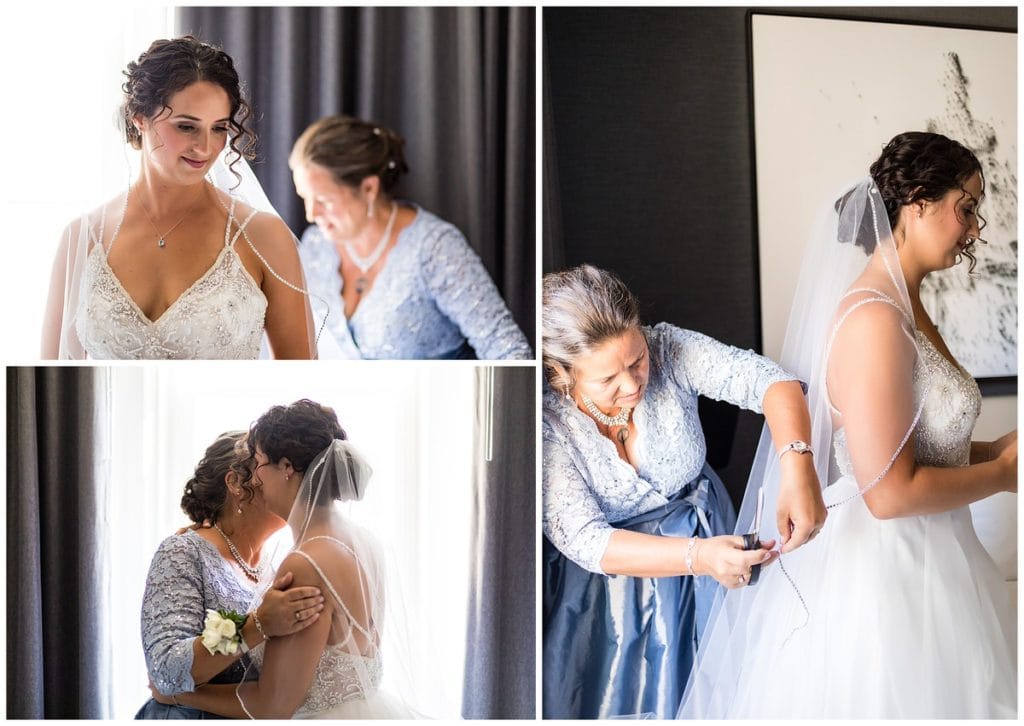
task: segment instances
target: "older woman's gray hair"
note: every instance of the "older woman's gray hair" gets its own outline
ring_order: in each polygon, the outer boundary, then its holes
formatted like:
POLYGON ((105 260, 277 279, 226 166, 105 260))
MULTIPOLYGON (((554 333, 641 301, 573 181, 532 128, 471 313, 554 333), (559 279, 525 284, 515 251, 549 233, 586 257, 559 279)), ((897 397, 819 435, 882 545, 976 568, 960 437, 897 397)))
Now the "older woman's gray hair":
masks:
POLYGON ((622 281, 612 273, 586 264, 565 271, 546 274, 543 279, 542 308, 542 328, 543 362, 549 383, 566 396, 576 383, 572 371, 574 361, 590 352, 605 341, 629 331, 641 329, 637 300, 622 281))

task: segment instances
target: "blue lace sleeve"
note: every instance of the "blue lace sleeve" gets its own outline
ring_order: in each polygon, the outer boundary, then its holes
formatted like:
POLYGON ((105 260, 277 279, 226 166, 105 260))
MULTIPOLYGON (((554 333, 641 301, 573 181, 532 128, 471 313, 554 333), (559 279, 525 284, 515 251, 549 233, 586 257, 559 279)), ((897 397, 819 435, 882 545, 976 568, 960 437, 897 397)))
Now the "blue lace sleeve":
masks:
POLYGON ((443 224, 423 246, 422 263, 424 283, 432 295, 439 310, 455 323, 482 360, 532 360, 533 355, 526 338, 515 322, 483 264, 459 230, 451 224, 443 224))
POLYGON ((600 564, 614 528, 610 525, 590 487, 565 449, 566 443, 561 441, 552 433, 545 431, 543 443, 543 510, 542 525, 545 536, 567 557, 589 571, 604 574, 600 564))
POLYGON ((678 384, 708 398, 728 402, 761 414, 764 394, 771 385, 777 382, 797 379, 771 360, 753 352, 724 344, 708 336, 666 323, 659 323, 651 329, 652 347, 662 357, 666 370, 671 370, 678 384))
POLYGON ((185 536, 172 536, 162 542, 151 562, 143 598, 141 624, 143 647, 149 676, 159 691, 167 695, 193 691, 195 686, 191 673, 193 658, 193 641, 203 631, 205 616, 201 559, 194 543, 185 536))

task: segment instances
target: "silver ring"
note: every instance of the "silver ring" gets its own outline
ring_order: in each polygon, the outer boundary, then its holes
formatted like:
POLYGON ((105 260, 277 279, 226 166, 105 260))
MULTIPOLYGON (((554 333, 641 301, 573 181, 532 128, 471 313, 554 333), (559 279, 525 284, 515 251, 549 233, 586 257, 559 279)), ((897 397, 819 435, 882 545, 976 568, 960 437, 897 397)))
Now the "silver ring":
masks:
POLYGON ((295 613, 295 617, 297 621, 301 620, 301 611, 296 611, 295 613))
POLYGON ((738 576, 738 579, 741 584, 744 583, 745 583, 746 579, 744 575, 742 575, 742 574, 738 576))

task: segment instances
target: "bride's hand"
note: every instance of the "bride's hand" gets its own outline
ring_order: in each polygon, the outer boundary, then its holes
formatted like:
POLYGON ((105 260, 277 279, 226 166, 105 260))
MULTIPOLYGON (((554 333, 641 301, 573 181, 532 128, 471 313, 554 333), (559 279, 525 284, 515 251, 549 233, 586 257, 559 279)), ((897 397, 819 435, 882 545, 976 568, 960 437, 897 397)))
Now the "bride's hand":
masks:
POLYGON ((743 538, 736 536, 718 536, 699 540, 695 561, 694 570, 696 574, 711 576, 728 589, 734 589, 745 586, 749 581, 752 566, 756 564, 768 565, 778 557, 778 552, 771 552, 775 545, 775 541, 771 540, 761 543, 762 549, 745 551, 743 547, 743 538))
POLYGON ((179 529, 174 533, 177 535, 181 535, 191 530, 198 530, 202 528, 211 528, 212 525, 209 519, 204 519, 202 524, 193 523, 193 524, 179 529))
POLYGON ((1005 491, 1017 492, 1017 469, 1018 463, 1016 430, 993 442, 993 451, 996 446, 1001 444, 1001 448, 998 455, 995 459, 1004 469, 1006 477, 1006 482, 1005 491), (1012 436, 1012 440, 1007 438, 1012 436))
POLYGON ((258 617, 265 636, 278 637, 293 634, 315 623, 324 607, 324 599, 319 589, 311 586, 293 587, 288 589, 293 579, 292 572, 287 572, 279 577, 265 595, 258 608, 258 617))
POLYGON ((823 500, 821 488, 814 465, 812 454, 801 454, 790 452, 783 456, 780 463, 782 477, 776 511, 778 529, 782 543, 781 553, 788 553, 812 540, 821 530, 825 523, 827 512, 823 500))
POLYGON ((1017 440, 1017 430, 1015 429, 991 443, 989 455, 991 460, 998 459, 1004 450, 1011 445, 1016 446, 1017 440))

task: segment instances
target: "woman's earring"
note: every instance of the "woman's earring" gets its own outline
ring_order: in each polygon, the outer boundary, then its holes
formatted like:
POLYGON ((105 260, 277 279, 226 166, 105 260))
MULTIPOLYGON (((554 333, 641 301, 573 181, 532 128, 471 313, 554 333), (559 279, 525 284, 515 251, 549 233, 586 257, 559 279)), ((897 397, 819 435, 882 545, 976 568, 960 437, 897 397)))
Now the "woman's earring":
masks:
POLYGON ((243 513, 243 511, 240 505, 239 505, 237 509, 237 513, 238 515, 242 515, 243 513))
POLYGON ((372 219, 375 213, 375 200, 371 199, 368 204, 367 211, 367 218, 372 219))

